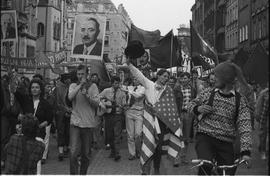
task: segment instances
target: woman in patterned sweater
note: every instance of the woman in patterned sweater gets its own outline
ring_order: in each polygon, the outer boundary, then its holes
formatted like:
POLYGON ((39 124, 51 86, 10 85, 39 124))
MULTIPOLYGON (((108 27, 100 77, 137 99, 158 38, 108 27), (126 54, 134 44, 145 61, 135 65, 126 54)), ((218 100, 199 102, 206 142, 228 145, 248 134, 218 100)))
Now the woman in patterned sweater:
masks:
MULTIPOLYGON (((206 89, 198 95, 196 99, 192 100, 188 106, 188 110, 198 116, 197 120, 196 149, 198 158, 212 161, 214 159, 217 161, 218 165, 232 165, 234 162, 234 149, 233 144, 236 137, 236 133, 238 130, 240 137, 240 145, 241 155, 243 159, 248 161, 250 160, 251 142, 251 124, 250 113, 247 105, 247 101, 244 96, 240 96, 240 104, 238 110, 238 114, 237 116, 236 103, 236 93, 233 87, 236 78, 244 84, 247 85, 243 77, 239 67, 232 63, 224 62, 215 67, 214 72, 216 78, 215 89, 210 89, 206 89), (208 105, 207 103, 213 90, 215 91, 212 105, 208 105)), ((211 175, 211 167, 202 165, 204 166, 199 167, 199 175, 211 175)), ((235 169, 227 169, 226 174, 234 175, 235 169)))

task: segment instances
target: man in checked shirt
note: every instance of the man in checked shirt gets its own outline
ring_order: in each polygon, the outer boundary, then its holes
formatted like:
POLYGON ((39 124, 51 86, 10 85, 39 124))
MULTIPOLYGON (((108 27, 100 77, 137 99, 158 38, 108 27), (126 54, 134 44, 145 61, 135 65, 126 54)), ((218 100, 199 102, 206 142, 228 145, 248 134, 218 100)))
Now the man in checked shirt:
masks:
MULTIPOLYGON (((180 88, 183 95, 183 102, 182 106, 181 117, 183 120, 183 135, 185 147, 184 148, 181 152, 180 156, 182 164, 188 164, 188 162, 186 158, 187 151, 188 149, 188 145, 191 139, 191 132, 193 127, 192 124, 192 118, 193 118, 192 114, 187 111, 187 106, 190 101, 194 98, 195 98, 195 92, 194 88, 190 85, 190 74, 186 72, 183 72, 179 77, 181 85, 180 83, 180 88)), ((178 163, 174 163, 175 168, 176 167, 179 165, 178 163)))

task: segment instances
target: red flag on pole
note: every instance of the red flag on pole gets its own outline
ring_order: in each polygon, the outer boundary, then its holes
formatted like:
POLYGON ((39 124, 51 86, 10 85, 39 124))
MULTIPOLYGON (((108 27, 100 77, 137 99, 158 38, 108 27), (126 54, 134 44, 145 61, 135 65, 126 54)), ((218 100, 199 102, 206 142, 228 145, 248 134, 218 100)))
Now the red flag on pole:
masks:
POLYGON ((130 36, 129 37, 129 41, 138 40, 143 43, 144 48, 147 48, 157 46, 160 39, 160 31, 158 30, 152 31, 148 31, 141 29, 137 27, 133 24, 131 26, 130 36))
POLYGON ((197 31, 193 26, 191 20, 190 22, 191 40, 191 51, 192 61, 195 66, 201 65, 205 71, 212 67, 218 64, 219 63, 216 52, 214 50, 200 35, 197 31))
POLYGON ((182 58, 180 52, 180 48, 177 37, 173 35, 173 31, 172 30, 167 34, 163 37, 163 38, 159 40, 159 42, 158 46, 150 48, 150 59, 152 68, 156 69, 157 68, 168 68, 181 65, 182 58))

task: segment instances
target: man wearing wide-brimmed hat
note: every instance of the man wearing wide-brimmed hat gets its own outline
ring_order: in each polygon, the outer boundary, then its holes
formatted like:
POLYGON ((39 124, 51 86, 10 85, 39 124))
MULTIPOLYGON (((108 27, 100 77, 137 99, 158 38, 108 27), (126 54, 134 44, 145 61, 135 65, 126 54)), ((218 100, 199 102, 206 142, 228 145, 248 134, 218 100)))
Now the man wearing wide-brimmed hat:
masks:
POLYGON ((143 116, 143 132, 142 145, 140 155, 141 170, 142 174, 150 174, 151 164, 153 160, 154 166, 154 174, 160 174, 159 171, 164 140, 166 140, 167 147, 165 147, 169 157, 174 158, 177 156, 178 152, 183 145, 180 141, 180 137, 182 134, 178 109, 176 103, 174 93, 171 87, 166 85, 169 79, 170 74, 167 70, 163 69, 159 70, 157 74, 157 81, 153 82, 143 75, 131 62, 140 57, 145 53, 142 43, 138 41, 131 41, 125 50, 125 54, 127 58, 127 65, 122 67, 128 68, 133 76, 145 87, 145 104, 143 116))

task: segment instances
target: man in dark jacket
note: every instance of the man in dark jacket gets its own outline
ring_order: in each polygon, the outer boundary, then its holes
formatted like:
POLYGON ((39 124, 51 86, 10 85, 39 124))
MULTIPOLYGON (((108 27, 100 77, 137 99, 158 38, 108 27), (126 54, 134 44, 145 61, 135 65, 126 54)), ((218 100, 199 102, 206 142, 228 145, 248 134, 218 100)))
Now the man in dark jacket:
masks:
POLYGON ((94 18, 88 18, 86 22, 81 25, 81 35, 83 44, 80 44, 74 47, 73 51, 73 55, 74 54, 92 55, 101 56, 102 48, 102 44, 101 42, 97 40, 97 38, 100 32, 100 25, 96 19, 94 18))

